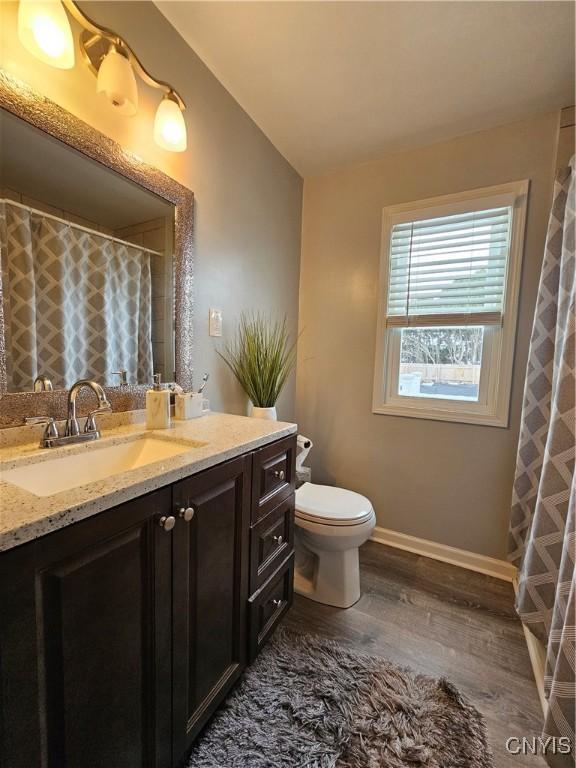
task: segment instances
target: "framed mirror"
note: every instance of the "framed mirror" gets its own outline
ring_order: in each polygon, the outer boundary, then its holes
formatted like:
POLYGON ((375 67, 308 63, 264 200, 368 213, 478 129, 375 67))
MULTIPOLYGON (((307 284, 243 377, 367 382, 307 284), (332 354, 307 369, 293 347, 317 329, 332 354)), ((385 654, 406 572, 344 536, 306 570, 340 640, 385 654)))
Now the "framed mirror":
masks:
POLYGON ((153 373, 161 373, 164 381, 176 381, 187 389, 192 386, 193 302, 193 194, 189 189, 122 149, 119 145, 8 74, 0 70, 0 427, 21 425, 25 416, 44 415, 64 418, 67 390, 78 378, 92 378, 104 386, 115 411, 142 407, 153 373))

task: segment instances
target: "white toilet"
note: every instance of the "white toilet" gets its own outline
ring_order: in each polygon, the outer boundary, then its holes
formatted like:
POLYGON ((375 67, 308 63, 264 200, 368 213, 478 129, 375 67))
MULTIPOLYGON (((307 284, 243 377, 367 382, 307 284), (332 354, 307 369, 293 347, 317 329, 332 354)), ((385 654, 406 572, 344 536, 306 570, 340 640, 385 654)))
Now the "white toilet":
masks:
POLYGON ((370 536, 375 526, 375 513, 369 500, 357 493, 339 488, 306 482, 296 490, 295 537, 295 567, 294 588, 297 593, 321 603, 346 609, 360 599, 359 559, 358 549, 370 536))
POLYGON ((299 452, 296 458, 296 474, 302 485, 296 489, 295 536, 295 565, 294 590, 299 594, 321 603, 342 608, 351 607, 360 597, 359 562, 358 549, 370 536, 375 526, 375 513, 369 500, 357 493, 345 489, 311 483, 310 469, 302 465, 313 445, 310 439, 299 435, 297 441, 299 452))

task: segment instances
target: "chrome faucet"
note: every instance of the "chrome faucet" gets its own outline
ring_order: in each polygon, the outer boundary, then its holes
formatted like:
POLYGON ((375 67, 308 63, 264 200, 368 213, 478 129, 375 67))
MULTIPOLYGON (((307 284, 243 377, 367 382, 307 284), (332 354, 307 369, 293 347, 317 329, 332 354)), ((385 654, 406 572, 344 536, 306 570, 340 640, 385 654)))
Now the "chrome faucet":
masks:
POLYGON ((125 369, 121 369, 118 371, 114 371, 110 374, 119 376, 119 387, 128 387, 128 377, 127 379, 128 371, 125 369))
POLYGON ((64 436, 60 435, 57 426, 53 417, 44 416, 25 418, 25 424, 45 424, 46 426, 40 445, 44 448, 56 447, 73 444, 100 438, 100 433, 97 427, 95 417, 99 413, 113 410, 107 398, 103 389, 97 382, 83 379, 73 383, 68 396, 68 412, 64 436), (88 414, 83 431, 81 431, 76 414, 76 400, 78 393, 84 387, 88 387, 94 392, 98 400, 98 407, 88 414))
POLYGON ((76 415, 76 400, 78 393, 82 388, 87 387, 93 391, 98 400, 98 408, 90 412, 87 418, 83 434, 96 433, 95 438, 100 436, 96 426, 95 417, 99 412, 111 411, 111 406, 100 384, 91 380, 81 379, 73 384, 68 395, 68 411, 65 434, 68 437, 81 435, 80 430, 76 415))
POLYGON ((53 391, 53 386, 52 382, 48 376, 44 375, 38 375, 35 379, 33 385, 33 392, 53 391))

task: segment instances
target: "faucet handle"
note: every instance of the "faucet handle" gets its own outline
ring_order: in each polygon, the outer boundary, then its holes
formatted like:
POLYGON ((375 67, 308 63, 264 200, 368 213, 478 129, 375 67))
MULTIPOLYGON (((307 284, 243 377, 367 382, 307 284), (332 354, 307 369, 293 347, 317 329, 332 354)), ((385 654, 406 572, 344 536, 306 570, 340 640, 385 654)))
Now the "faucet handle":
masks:
POLYGON ((44 434, 44 438, 58 438, 59 434, 57 426, 53 417, 47 416, 38 416, 34 417, 26 417, 24 421, 26 425, 38 425, 42 424, 46 426, 44 434))
POLYGON ((112 408, 111 404, 107 400, 96 409, 90 412, 87 417, 84 429, 85 433, 97 432, 98 430, 95 418, 97 414, 105 412, 111 412, 112 408))

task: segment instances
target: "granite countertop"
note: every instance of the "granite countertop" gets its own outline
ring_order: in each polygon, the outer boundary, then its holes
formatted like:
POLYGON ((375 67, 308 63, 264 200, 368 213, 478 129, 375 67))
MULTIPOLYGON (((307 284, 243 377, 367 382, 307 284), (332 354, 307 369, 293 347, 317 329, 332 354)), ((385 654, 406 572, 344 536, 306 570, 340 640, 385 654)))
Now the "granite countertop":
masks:
POLYGON ((168 430, 148 430, 143 422, 114 424, 113 418, 101 423, 102 437, 99 441, 61 448, 41 449, 38 442, 38 430, 31 432, 29 428, 22 428, 18 439, 0 441, 0 551, 7 550, 32 540, 205 469, 296 432, 298 427, 294 424, 216 413, 212 413, 187 421, 174 421, 168 430), (144 435, 185 445, 189 450, 169 458, 51 495, 40 497, 3 479, 4 472, 72 454, 96 451, 106 446, 121 445, 144 435))

